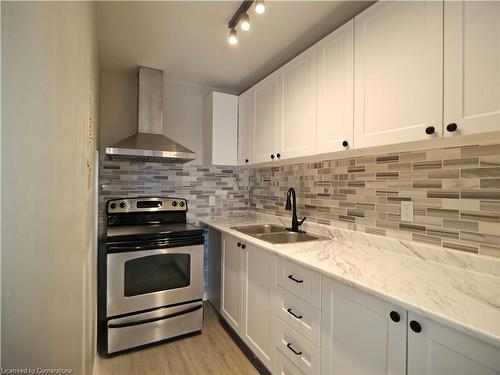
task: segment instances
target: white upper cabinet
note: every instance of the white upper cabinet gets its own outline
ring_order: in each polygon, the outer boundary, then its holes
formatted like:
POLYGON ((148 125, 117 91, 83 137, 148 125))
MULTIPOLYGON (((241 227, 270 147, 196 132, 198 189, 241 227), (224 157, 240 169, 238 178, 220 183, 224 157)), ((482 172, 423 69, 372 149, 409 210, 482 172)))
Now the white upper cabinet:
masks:
POLYGON ((238 103, 238 166, 246 165, 250 163, 252 142, 252 134, 251 130, 252 126, 252 95, 251 90, 249 90, 239 96, 238 103))
POLYGON ((256 163, 274 160, 276 159, 277 133, 278 117, 278 88, 277 71, 258 83, 251 89, 252 95, 252 125, 252 153, 251 157, 252 163, 256 163))
POLYGON ((445 38, 444 49, 444 136, 500 131, 500 2, 496 1, 446 1, 444 11, 444 34, 445 38))
POLYGON ((314 154, 316 146, 316 46, 313 46, 289 62, 278 70, 278 142, 276 154, 278 158, 290 158, 314 154))
POLYGON ((321 366, 321 374, 406 374, 406 311, 397 306, 391 304, 336 281, 323 277, 322 300, 321 366))
POLYGON ((204 103, 203 126, 203 146, 204 160, 205 164, 216 165, 229 165, 233 166, 237 165, 237 155, 238 141, 237 137, 238 127, 238 96, 216 92, 211 92, 205 99, 204 103))
POLYGON ((436 1, 387 2, 383 1, 373 5, 355 18, 355 89, 354 140, 357 148, 422 140, 442 135, 443 98, 443 3, 436 1), (426 131, 434 131, 432 135, 427 135, 426 131))
POLYGON ((494 347, 484 342, 415 314, 408 312, 409 325, 408 332, 408 375, 468 375, 472 374, 491 375, 500 373, 500 355, 498 347, 494 347))
POLYGON ((342 150, 348 147, 353 147, 353 120, 354 54, 353 33, 354 21, 352 20, 347 23, 322 40, 317 45, 317 122, 316 153, 332 152, 342 150))

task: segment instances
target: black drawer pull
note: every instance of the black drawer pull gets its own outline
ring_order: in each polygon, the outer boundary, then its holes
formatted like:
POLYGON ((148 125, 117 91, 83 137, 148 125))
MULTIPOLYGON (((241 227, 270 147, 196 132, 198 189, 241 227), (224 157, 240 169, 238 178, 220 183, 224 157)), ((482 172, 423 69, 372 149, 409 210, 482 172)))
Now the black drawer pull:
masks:
POLYGON ((410 328, 416 333, 420 333, 422 331, 422 327, 420 323, 414 320, 413 319, 410 323, 410 328))
POLYGON ((294 314, 291 308, 288 308, 286 311, 291 315, 298 319, 300 319, 304 316, 300 315, 296 315, 295 312, 294 314))
POLYGON ((241 242, 237 242, 237 247, 241 247, 242 246, 241 242))
POLYGON ((456 123, 452 123, 448 124, 446 128, 448 132, 452 132, 456 131, 458 127, 456 123))
POLYGON ((245 249, 246 247, 245 243, 244 245, 243 243, 241 246, 242 249, 245 249))
POLYGON ((288 275, 288 278, 292 280, 297 283, 303 283, 303 280, 299 280, 293 277, 293 274, 289 274, 291 275, 288 275))
POLYGON ((435 130, 434 126, 430 126, 425 129, 426 134, 430 135, 434 134, 435 130))
POLYGON ((292 352, 298 356, 302 355, 302 352, 298 352, 292 348, 291 343, 288 343, 287 346, 292 352))
POLYGON ((395 311, 391 311, 390 313, 390 317, 392 321, 397 322, 401 321, 400 320, 400 315, 399 313, 395 311))

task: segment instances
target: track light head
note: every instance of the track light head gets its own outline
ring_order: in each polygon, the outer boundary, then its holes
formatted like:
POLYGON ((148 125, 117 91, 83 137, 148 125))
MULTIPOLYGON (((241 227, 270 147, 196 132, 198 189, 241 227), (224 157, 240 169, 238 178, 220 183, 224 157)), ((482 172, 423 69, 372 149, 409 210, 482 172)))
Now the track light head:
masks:
POLYGON ((234 28, 230 30, 228 40, 229 44, 234 45, 238 43, 237 34, 236 30, 234 28))
POLYGON ((241 16, 240 21, 240 26, 242 30, 247 31, 250 29, 250 21, 249 16, 246 12, 245 14, 241 16))
POLYGON ((263 0, 256 0, 255 3, 255 12, 258 14, 262 14, 264 13, 266 9, 265 4, 263 0))

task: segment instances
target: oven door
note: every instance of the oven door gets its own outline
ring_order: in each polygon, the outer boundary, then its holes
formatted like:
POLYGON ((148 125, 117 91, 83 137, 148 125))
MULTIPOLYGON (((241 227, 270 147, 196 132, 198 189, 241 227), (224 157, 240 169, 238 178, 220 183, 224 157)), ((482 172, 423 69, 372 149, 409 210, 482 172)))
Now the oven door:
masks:
POLYGON ((116 252, 107 255, 107 313, 108 317, 201 299, 203 283, 203 245, 195 245, 170 248, 163 248, 138 251, 116 252))

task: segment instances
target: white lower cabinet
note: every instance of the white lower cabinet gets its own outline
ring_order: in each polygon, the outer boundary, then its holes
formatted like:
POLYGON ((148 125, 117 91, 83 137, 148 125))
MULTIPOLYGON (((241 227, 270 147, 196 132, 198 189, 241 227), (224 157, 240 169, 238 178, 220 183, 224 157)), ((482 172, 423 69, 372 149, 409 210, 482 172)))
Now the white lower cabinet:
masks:
POLYGON ((243 241, 234 237, 224 234, 222 241, 221 300, 220 312, 222 316, 266 367, 272 372, 274 365, 274 352, 272 332, 272 304, 276 282, 276 255, 247 244, 243 241))
POLYGON ((409 326, 408 331, 408 375, 415 375, 425 374, 430 375, 464 375, 477 374, 487 375, 500 374, 500 348, 492 346, 484 342, 420 316, 412 313, 408 313, 409 326))
POLYGON ((274 352, 272 344, 272 305, 276 280, 276 255, 270 253, 266 251, 250 245, 244 245, 244 275, 243 324, 243 328, 242 337, 247 344, 268 369, 272 370, 274 365, 274 352))
POLYGON ((306 375, 303 371, 284 355, 280 350, 276 350, 276 357, 275 359, 276 363, 275 370, 275 374, 280 375, 306 375))
POLYGON ((243 316, 243 253, 237 245, 237 239, 231 236, 223 235, 222 241, 221 262, 221 300, 220 313, 234 330, 240 334, 241 328, 243 316))
POLYGON ((221 315, 267 368, 275 374, 288 375, 355 375, 359 374, 458 375, 480 374, 485 375, 500 374, 500 348, 439 323, 408 311, 400 307, 343 283, 321 275, 315 271, 244 242, 234 237, 223 234, 221 257, 221 315))
POLYGON ((320 352, 319 348, 276 316, 274 319, 274 336, 276 340, 276 349, 277 353, 281 353, 285 357, 300 371, 299 373, 314 375, 319 374, 320 370, 320 352))
POLYGON ((322 308, 321 369, 321 374, 405 374, 406 368, 406 311, 384 301, 345 285, 327 278, 323 278, 322 308))
POLYGON ((303 300, 282 288, 278 287, 276 291, 276 296, 274 302, 274 307, 275 315, 285 322, 294 329, 318 347, 320 346, 321 326, 321 311, 309 304, 303 300))

